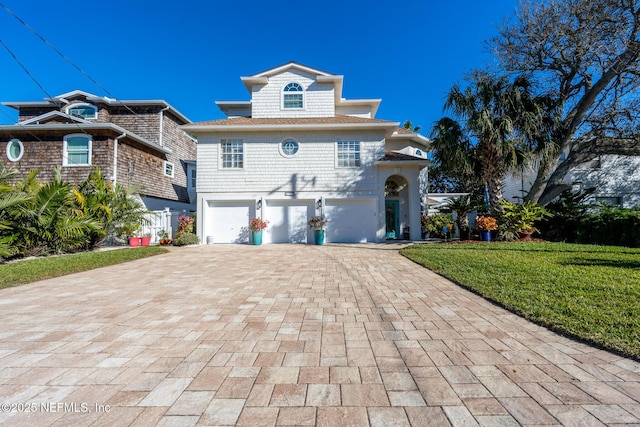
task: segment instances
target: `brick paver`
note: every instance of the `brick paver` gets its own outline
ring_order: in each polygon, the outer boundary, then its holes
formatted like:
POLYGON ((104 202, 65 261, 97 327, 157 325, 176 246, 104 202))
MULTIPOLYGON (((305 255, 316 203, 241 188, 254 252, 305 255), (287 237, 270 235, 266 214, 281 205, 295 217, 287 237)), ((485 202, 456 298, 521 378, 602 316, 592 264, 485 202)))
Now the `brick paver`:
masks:
POLYGON ((452 425, 601 425, 640 424, 640 363, 564 338, 493 305, 397 254, 400 245, 361 244, 357 245, 215 245, 176 249, 169 254, 0 291, 2 322, 0 333, 0 424, 16 426, 125 425, 317 425, 321 426, 452 425))

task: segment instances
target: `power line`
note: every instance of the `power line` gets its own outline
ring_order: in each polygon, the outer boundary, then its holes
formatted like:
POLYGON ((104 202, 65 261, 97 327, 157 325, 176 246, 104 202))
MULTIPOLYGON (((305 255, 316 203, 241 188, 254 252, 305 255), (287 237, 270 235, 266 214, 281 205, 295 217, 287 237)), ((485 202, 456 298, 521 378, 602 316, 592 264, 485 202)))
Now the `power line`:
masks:
MULTIPOLYGON (((54 45, 47 40, 38 32, 29 25, 5 5, 4 3, 0 2, 0 5, 3 9, 17 20, 27 29, 39 38, 47 46, 55 52, 84 76, 88 79, 110 97, 117 101, 129 111, 137 118, 138 114, 127 105, 120 101, 103 86, 94 79, 86 72, 54 46, 54 45)), ((47 93, 41 85, 35 80, 24 66, 20 63, 15 55, 10 51, 11 54, 14 58, 45 93, 47 93)), ((47 94, 50 99, 54 98, 47 94)))
POLYGON ((48 98, 53 98, 39 82, 30 72, 26 67, 18 58, 13 52, 4 42, 1 38, 0 43, 9 53, 16 62, 25 72, 36 84, 48 98))
POLYGON ((106 93, 108 96, 113 97, 109 91, 101 85, 87 73, 83 70, 70 59, 48 41, 39 33, 18 16, 15 13, 2 3, 0 1, 0 6, 11 15, 21 23, 21 24, 35 35, 50 48, 53 50, 67 62, 71 65, 78 71, 106 93))

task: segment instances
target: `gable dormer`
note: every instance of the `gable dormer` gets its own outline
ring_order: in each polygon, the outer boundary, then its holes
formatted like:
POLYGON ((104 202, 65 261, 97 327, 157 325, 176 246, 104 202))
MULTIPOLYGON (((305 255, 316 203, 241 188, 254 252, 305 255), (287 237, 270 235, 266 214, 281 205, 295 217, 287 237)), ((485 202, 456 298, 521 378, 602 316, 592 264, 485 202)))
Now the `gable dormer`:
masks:
POLYGON ((299 64, 291 62, 241 79, 251 94, 251 101, 245 101, 231 102, 227 101, 217 102, 218 107, 230 118, 239 117, 266 118, 323 118, 344 115, 366 118, 374 118, 380 99, 345 100, 342 96, 343 77, 299 64))

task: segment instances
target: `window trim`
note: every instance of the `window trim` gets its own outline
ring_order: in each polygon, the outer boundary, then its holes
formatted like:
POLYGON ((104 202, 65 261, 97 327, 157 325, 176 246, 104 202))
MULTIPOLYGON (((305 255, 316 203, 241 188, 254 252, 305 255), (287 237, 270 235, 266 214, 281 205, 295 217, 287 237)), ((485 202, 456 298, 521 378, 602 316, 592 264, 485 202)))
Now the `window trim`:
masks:
POLYGON ((219 157, 220 161, 220 169, 229 170, 240 170, 244 169, 244 140, 240 138, 226 138, 220 140, 220 153, 219 157), (238 144, 240 148, 240 152, 231 152, 225 153, 224 148, 225 144, 238 144), (225 155, 231 156, 229 164, 232 166, 224 166, 228 163, 225 161, 225 155))
POLYGON ((361 150, 361 142, 354 140, 339 140, 336 144, 336 166, 339 168, 358 168, 362 167, 361 150), (347 151, 343 147, 341 150, 341 145, 345 144, 349 144, 347 146, 347 151), (355 149, 351 150, 352 143, 355 149), (345 160, 349 160, 346 163, 345 160))
POLYGON ((281 106, 283 110, 305 110, 305 91, 302 85, 296 82, 289 82, 283 87, 282 91, 281 102, 281 106), (301 105, 296 107, 286 106, 286 102, 298 102, 297 100, 293 101, 288 101, 285 99, 286 95, 300 95, 301 99, 299 101, 301 105), (291 87, 296 87, 300 90, 287 90, 291 87))
POLYGON ((23 157, 24 153, 24 147, 23 142, 16 138, 12 138, 7 144, 6 149, 6 153, 8 160, 12 162, 16 162, 18 161, 23 157), (11 155, 11 151, 10 150, 11 146, 16 143, 20 146, 20 151, 19 155, 15 158, 11 155))
POLYGON ((175 166, 173 162, 170 162, 165 160, 164 162, 163 160, 163 175, 172 178, 174 178, 175 174, 175 166), (169 175, 167 172, 167 166, 169 166, 171 171, 171 172, 169 175))
POLYGON ((299 153, 300 148, 300 144, 296 139, 292 138, 287 138, 283 140, 282 140, 278 146, 279 152, 283 157, 287 158, 291 158, 295 156, 299 153), (296 144, 296 148, 294 153, 290 154, 286 152, 284 148, 284 144, 291 142, 292 142, 296 144))
POLYGON ((70 105, 66 107, 65 112, 69 115, 73 117, 76 117, 87 120, 93 120, 97 119, 98 111, 98 107, 92 104, 88 103, 76 103, 70 105), (94 109, 94 113, 92 117, 87 117, 71 114, 69 111, 74 108, 78 108, 76 107, 91 107, 94 109))
POLYGON ((69 134, 64 136, 63 141, 63 167, 82 167, 91 166, 92 152, 92 146, 93 140, 91 135, 79 133, 69 134), (80 164, 69 163, 68 158, 68 139, 78 137, 83 137, 87 139, 88 145, 87 152, 87 156, 88 162, 80 164))
POLYGON ((188 169, 188 188, 191 189, 195 190, 196 189, 197 181, 197 168, 191 165, 188 169))

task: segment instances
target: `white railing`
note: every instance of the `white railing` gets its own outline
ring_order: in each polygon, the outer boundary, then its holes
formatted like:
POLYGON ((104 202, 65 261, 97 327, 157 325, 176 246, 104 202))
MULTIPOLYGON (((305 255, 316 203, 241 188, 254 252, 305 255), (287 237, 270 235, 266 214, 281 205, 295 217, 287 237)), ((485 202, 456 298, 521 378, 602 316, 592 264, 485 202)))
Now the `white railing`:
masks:
POLYGON ((149 235, 151 238, 151 243, 155 244, 159 243, 161 231, 166 231, 169 238, 173 238, 178 227, 179 222, 178 219, 181 216, 191 217, 194 213, 182 211, 171 211, 168 207, 165 210, 153 211, 145 215, 146 220, 144 225, 142 227, 141 235, 145 236, 149 235))

